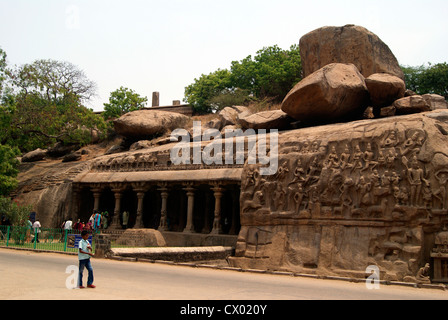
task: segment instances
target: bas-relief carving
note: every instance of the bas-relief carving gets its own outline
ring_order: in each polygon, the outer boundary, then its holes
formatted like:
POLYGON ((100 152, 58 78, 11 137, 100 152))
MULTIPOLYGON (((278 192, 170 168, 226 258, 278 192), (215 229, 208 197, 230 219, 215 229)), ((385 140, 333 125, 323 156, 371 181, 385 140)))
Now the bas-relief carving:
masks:
MULTIPOLYGON (((242 182, 241 206, 244 232, 263 231, 272 236, 257 244, 258 255, 267 259, 250 260, 250 267, 261 267, 265 263, 268 269, 277 264, 287 270, 303 270, 304 264, 296 266, 294 260, 301 260, 306 250, 317 251, 315 256, 307 265, 330 265, 334 268, 360 270, 357 259, 351 261, 349 251, 342 259, 341 244, 334 244, 336 255, 331 258, 327 257, 329 246, 323 252, 318 240, 300 244, 298 251, 291 251, 294 246, 293 237, 313 237, 302 230, 308 226, 321 226, 323 220, 328 227, 317 228, 315 236, 324 239, 326 232, 333 235, 327 241, 348 237, 346 232, 359 232, 365 244, 359 244, 366 252, 366 259, 386 270, 388 280, 402 280, 406 276, 413 281, 423 281, 426 277, 421 270, 424 243, 422 226, 437 226, 447 215, 448 191, 446 187, 448 180, 448 168, 433 165, 434 154, 429 154, 425 144, 428 139, 426 131, 419 129, 403 129, 399 128, 384 130, 363 130, 370 133, 339 140, 322 138, 300 141, 297 137, 281 140, 279 152, 279 172, 273 176, 260 176, 258 165, 246 165, 242 182), (286 234, 287 245, 275 243, 274 234, 286 234), (281 263, 268 262, 277 252, 283 252, 281 263), (406 222, 412 222, 413 227, 406 227, 406 222)), ((247 253, 244 236, 239 239, 237 255, 251 259, 251 252, 247 253)))
POLYGON ((422 130, 406 130, 402 138, 395 130, 388 131, 381 137, 355 139, 348 141, 325 142, 321 141, 305 141, 289 147, 287 142, 280 151, 278 171, 274 176, 261 177, 257 165, 250 166, 246 171, 246 179, 243 188, 242 206, 244 211, 268 209, 271 213, 280 212, 294 213, 298 215, 318 217, 319 213, 326 212, 329 216, 343 214, 345 218, 369 219, 403 219, 401 212, 405 210, 426 212, 426 210, 440 214, 447 208, 447 196, 446 183, 448 179, 448 169, 433 173, 428 168, 428 164, 418 159, 427 134, 422 130), (245 202, 253 201, 256 192, 261 192, 265 204, 260 208, 245 208, 245 202), (321 210, 315 210, 317 203, 321 210), (305 209, 309 214, 302 213, 305 209))
MULTIPOLYGON (((142 153, 122 155, 97 160, 92 166, 91 170, 98 172, 133 172, 150 171, 173 170, 191 170, 216 168, 239 167, 243 167, 243 164, 238 164, 237 153, 234 151, 230 158, 225 151, 219 154, 222 159, 222 164, 218 164, 208 165, 203 163, 199 164, 194 164, 193 152, 191 149, 190 164, 172 165, 170 157, 170 150, 166 150, 149 153, 142 153), (225 163, 231 161, 230 165, 225 163)), ((246 150, 244 153, 244 159, 247 159, 248 154, 246 150)), ((200 151, 204 151, 204 147, 202 147, 200 151)))

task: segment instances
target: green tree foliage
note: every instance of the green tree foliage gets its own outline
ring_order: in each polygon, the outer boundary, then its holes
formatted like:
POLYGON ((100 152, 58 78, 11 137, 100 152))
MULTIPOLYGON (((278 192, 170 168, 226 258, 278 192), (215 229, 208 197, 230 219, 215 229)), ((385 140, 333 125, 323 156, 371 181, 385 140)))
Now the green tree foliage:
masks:
POLYGON ((40 60, 6 71, 11 85, 3 94, 1 104, 0 128, 3 132, 0 133, 1 143, 19 147, 21 151, 28 151, 38 148, 45 148, 59 141, 68 144, 73 143, 83 145, 91 142, 91 134, 90 129, 96 129, 100 132, 106 132, 107 124, 102 118, 83 105, 95 95, 96 85, 86 77, 84 73, 71 63, 51 60, 40 60))
POLYGON ((185 88, 185 101, 192 105, 197 112, 202 113, 206 113, 214 110, 218 110, 226 106, 244 103, 256 99, 273 98, 274 100, 281 101, 293 87, 297 83, 301 80, 301 76, 302 70, 299 49, 298 45, 294 45, 288 50, 283 50, 277 46, 267 47, 257 52, 255 57, 249 56, 242 60, 232 62, 230 70, 224 69, 220 69, 208 75, 203 75, 192 84, 185 88))
POLYGON ((9 198, 0 196, 0 216, 4 216, 8 217, 10 221, 13 226, 19 226, 21 227, 26 226, 26 221, 28 220, 29 216, 32 211, 32 206, 20 206, 9 198))
POLYGON ((281 101, 301 78, 302 71, 300 54, 298 45, 294 45, 288 50, 283 50, 277 46, 268 47, 258 51, 256 56, 253 58, 249 56, 240 62, 234 61, 231 68, 232 78, 232 84, 236 87, 250 91, 256 98, 264 98, 269 97, 281 101))
POLYGON ((443 96, 448 100, 448 64, 446 63, 433 64, 429 63, 428 66, 423 65, 416 67, 406 66, 402 67, 405 74, 405 77, 407 88, 419 94, 427 94, 425 93, 437 94, 443 96))
POLYGON ((137 93, 130 89, 121 87, 110 94, 109 103, 104 103, 104 111, 103 116, 106 120, 120 117, 126 113, 142 109, 145 107, 148 101, 148 97, 142 97, 137 93))
POLYGON ((230 71, 225 69, 225 70, 218 69, 218 70, 208 75, 203 75, 192 84, 185 88, 185 101, 192 105, 196 112, 201 113, 207 113, 213 110, 211 99, 222 94, 228 94, 232 92, 231 75, 230 71))
POLYGON ((7 145, 0 145, 0 196, 6 196, 17 187, 18 182, 16 178, 19 172, 18 168, 19 164, 17 158, 21 152, 17 148, 13 148, 7 145))
POLYGON ((6 79, 6 69, 7 65, 6 60, 7 57, 5 52, 0 48, 0 96, 3 90, 3 83, 6 79))

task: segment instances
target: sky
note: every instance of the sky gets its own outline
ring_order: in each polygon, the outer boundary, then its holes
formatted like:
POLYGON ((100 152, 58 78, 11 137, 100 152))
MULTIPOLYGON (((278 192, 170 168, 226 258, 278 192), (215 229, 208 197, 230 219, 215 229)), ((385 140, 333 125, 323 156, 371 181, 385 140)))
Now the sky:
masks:
POLYGON ((241 60, 265 47, 276 45, 284 49, 299 43, 301 37, 307 33, 323 26, 340 26, 351 24, 363 26, 379 36, 391 49, 401 65, 418 66, 429 62, 433 63, 448 62, 448 0, 413 1, 389 0, 338 1, 330 0, 224 0, 0 0, 0 47, 7 53, 9 66, 19 66, 40 59, 50 59, 70 62, 85 72, 86 76, 98 85, 97 97, 88 103, 88 107, 100 112, 108 101, 111 92, 123 86, 133 90, 152 101, 152 92, 160 92, 160 105, 171 105, 173 100, 183 100, 185 87, 191 84, 202 75, 230 67, 232 61, 241 60))

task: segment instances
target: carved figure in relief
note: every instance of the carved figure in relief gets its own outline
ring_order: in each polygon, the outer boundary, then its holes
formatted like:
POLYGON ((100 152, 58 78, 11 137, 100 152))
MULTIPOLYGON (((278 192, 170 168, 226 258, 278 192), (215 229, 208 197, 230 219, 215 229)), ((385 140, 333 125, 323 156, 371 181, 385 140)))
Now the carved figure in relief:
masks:
MULTIPOLYGON (((433 194, 430 182, 429 181, 423 185, 423 197, 424 207, 428 209, 430 209, 432 208, 433 198, 433 194)), ((431 214, 429 214, 429 217, 431 217, 431 214)))
POLYGON ((359 144, 356 144, 354 151, 353 158, 353 165, 352 172, 356 169, 362 169, 363 167, 362 163, 363 153, 360 148, 359 144))
POLYGON ((401 151, 402 156, 406 156, 409 153, 414 154, 419 152, 424 140, 424 133, 418 131, 414 133, 413 133, 410 138, 408 138, 404 144, 404 148, 401 151))
POLYGON ((372 204, 372 196, 371 191, 372 187, 371 183, 366 180, 364 176, 361 176, 357 185, 357 190, 359 190, 359 195, 360 203, 363 205, 367 206, 372 204))
POLYGON ((361 169, 361 172, 364 171, 368 170, 370 168, 372 171, 378 164, 378 162, 374 160, 375 157, 374 152, 373 152, 371 143, 368 143, 366 149, 365 153, 364 151, 363 159, 365 163, 365 165, 363 169, 361 169))
POLYGON ((389 134, 389 136, 385 139, 384 144, 385 147, 393 147, 397 145, 398 144, 398 140, 397 135, 395 131, 391 131, 389 134))
POLYGON ((352 165, 350 159, 351 159, 351 155, 348 144, 347 146, 346 144, 344 151, 341 155, 340 157, 341 169, 343 170, 348 169, 350 169, 354 166, 352 165))
POLYGON ((259 191, 256 191, 254 195, 253 200, 248 200, 244 202, 243 212, 246 212, 252 210, 252 209, 257 210, 263 207, 264 201, 264 197, 263 192, 259 191))
POLYGON ((285 179, 285 178, 289 172, 288 163, 287 161, 284 161, 280 167, 278 169, 276 176, 277 179, 281 181, 285 179))
POLYGON ((448 181, 448 173, 447 171, 441 170, 435 174, 435 176, 438 181, 440 186, 438 191, 434 192, 434 196, 441 201, 442 205, 442 209, 445 210, 447 209, 447 190, 446 186, 448 181))
POLYGON ((312 161, 308 170, 307 173, 305 181, 305 185, 309 185, 318 182, 321 170, 320 170, 318 158, 316 156, 312 161))
POLYGON ((341 186, 340 188, 341 194, 341 201, 343 206, 348 207, 352 205, 353 203, 353 201, 351 197, 351 188, 354 184, 353 180, 351 178, 347 178, 341 186))
POLYGON ((273 199, 275 208, 279 210, 283 210, 283 209, 285 202, 286 193, 280 183, 277 183, 277 187, 275 191, 274 190, 273 199))
POLYGON ((326 162, 326 163, 325 167, 328 169, 335 168, 339 168, 340 164, 339 159, 335 146, 333 146, 326 162))
POLYGON ((293 184, 297 182, 303 182, 305 179, 305 170, 304 170, 301 158, 297 159, 296 168, 294 172, 294 178, 291 184, 293 184))
POLYGON ((403 162, 407 168, 407 177, 410 184, 410 195, 411 205, 414 206, 419 205, 419 202, 422 189, 422 183, 428 184, 429 182, 425 179, 424 175, 424 171, 419 166, 418 161, 415 156, 412 161, 408 164, 406 157, 403 157, 403 162))
POLYGON ((396 154, 394 149, 389 149, 387 156, 385 158, 386 167, 391 168, 395 167, 395 161, 397 158, 396 154))
POLYGON ((298 188, 295 193, 294 196, 295 208, 295 212, 298 213, 302 204, 304 197, 304 192, 303 187, 301 183, 297 184, 298 188))

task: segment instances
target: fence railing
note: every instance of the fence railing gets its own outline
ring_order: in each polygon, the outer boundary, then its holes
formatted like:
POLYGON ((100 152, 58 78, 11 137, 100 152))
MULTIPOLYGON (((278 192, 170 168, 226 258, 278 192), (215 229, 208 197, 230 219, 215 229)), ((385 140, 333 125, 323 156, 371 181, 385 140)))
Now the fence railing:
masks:
MULTIPOLYGON (((27 227, 7 226, 0 226, 0 247, 6 247, 28 249, 49 251, 62 252, 71 252, 76 253, 78 252, 77 245, 81 238, 81 232, 77 230, 54 229, 48 228, 36 228, 36 229, 27 227)), ((95 247, 92 235, 89 240, 92 244, 93 251, 95 247)))

